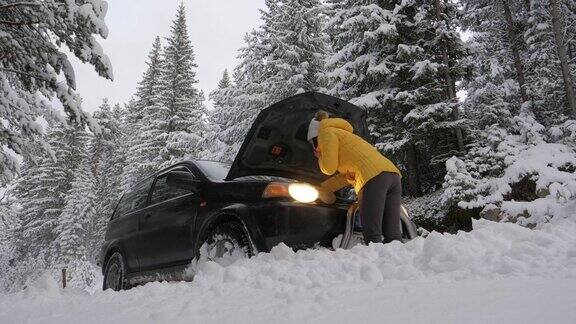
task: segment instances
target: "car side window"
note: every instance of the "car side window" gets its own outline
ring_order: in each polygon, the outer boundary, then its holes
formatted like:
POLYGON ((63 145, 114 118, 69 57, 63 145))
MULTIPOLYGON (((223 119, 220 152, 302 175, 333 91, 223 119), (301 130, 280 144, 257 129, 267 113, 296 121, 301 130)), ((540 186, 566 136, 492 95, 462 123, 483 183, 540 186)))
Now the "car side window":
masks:
POLYGON ((130 211, 130 202, 129 204, 130 197, 130 193, 126 193, 121 197, 120 201, 117 206, 116 210, 114 213, 113 218, 118 218, 122 216, 130 211))
POLYGON ((131 211, 137 210, 143 208, 146 204, 147 199, 148 195, 153 179, 154 178, 150 178, 146 180, 137 184, 133 191, 133 195, 130 200, 131 211))
MULTIPOLYGON (((182 196, 190 193, 191 192, 184 189, 175 188, 169 186, 166 182, 167 178, 167 174, 164 174, 157 177, 153 190, 150 204, 154 204, 174 198, 182 196)), ((187 168, 176 168, 169 171, 183 171, 190 172, 187 168)))
POLYGON ((131 212, 142 208, 145 206, 150 187, 154 178, 151 178, 139 183, 130 191, 126 192, 122 197, 114 213, 113 218, 115 219, 123 216, 131 212))

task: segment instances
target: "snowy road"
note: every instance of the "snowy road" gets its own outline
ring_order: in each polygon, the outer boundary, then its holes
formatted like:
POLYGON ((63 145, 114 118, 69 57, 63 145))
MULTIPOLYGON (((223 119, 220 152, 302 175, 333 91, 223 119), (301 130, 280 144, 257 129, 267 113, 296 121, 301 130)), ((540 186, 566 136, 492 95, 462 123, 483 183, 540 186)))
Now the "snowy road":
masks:
POLYGON ((323 250, 293 252, 285 246, 276 247, 270 254, 260 254, 255 258, 238 262, 225 268, 213 263, 205 264, 194 283, 154 283, 119 293, 98 291, 93 294, 72 290, 60 291, 55 282, 48 280, 25 292, 0 297, 0 323, 270 323, 351 323, 401 322, 423 323, 576 323, 576 223, 573 219, 559 221, 534 231, 511 224, 500 224, 483 221, 474 222, 475 231, 453 235, 432 234, 425 239, 420 238, 404 245, 357 247, 349 251, 339 250, 334 252, 323 250))

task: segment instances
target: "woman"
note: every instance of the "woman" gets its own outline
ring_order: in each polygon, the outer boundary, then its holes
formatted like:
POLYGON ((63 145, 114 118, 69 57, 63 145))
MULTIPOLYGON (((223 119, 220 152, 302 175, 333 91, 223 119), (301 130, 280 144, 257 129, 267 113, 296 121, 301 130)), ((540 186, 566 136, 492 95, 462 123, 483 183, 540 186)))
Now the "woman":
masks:
POLYGON ((401 239, 400 219, 401 197, 401 175, 397 167, 389 160, 379 153, 377 149, 360 137, 354 134, 352 125, 344 119, 336 118, 328 118, 328 114, 324 111, 318 111, 310 123, 307 137, 314 147, 314 153, 318 160, 320 169, 324 174, 333 175, 338 172, 335 176, 328 179, 321 186, 333 192, 352 184, 359 199, 359 207, 365 243, 373 242, 385 243, 401 239))

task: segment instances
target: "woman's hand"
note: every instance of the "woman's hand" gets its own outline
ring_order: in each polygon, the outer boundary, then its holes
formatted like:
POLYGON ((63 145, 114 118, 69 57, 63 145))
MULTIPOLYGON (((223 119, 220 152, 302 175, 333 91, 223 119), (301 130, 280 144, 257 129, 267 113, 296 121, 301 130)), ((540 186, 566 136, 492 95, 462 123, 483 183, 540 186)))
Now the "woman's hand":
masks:
POLYGON ((353 182, 351 183, 355 182, 355 173, 353 172, 347 171, 345 175, 346 179, 349 182, 353 182))
POLYGON ((320 158, 321 157, 321 153, 320 150, 316 149, 314 149, 314 155, 316 158, 320 158))

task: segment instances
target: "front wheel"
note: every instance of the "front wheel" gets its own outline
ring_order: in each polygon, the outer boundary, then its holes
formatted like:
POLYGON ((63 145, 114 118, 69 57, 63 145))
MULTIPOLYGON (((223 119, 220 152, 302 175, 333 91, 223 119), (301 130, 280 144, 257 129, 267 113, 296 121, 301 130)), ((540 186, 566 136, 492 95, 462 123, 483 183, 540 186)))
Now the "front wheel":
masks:
POLYGON ((223 266, 227 266, 240 259, 248 258, 254 255, 254 250, 247 234, 242 225, 236 222, 228 222, 217 225, 210 233, 200 249, 200 258, 206 260, 215 262, 223 266))
POLYGON ((126 276, 126 269, 123 257, 120 252, 114 252, 106 262, 106 267, 104 273, 103 290, 111 289, 115 291, 125 290, 129 288, 128 282, 126 276))

